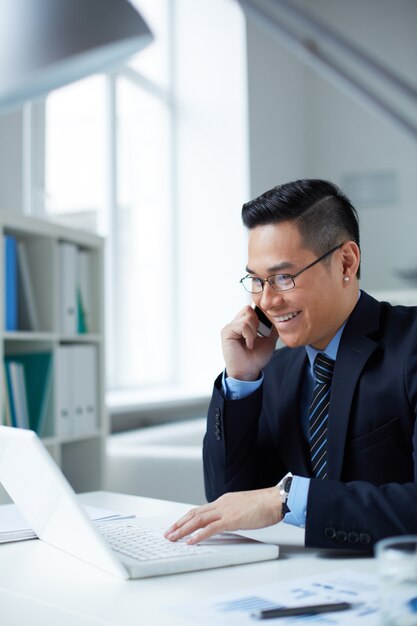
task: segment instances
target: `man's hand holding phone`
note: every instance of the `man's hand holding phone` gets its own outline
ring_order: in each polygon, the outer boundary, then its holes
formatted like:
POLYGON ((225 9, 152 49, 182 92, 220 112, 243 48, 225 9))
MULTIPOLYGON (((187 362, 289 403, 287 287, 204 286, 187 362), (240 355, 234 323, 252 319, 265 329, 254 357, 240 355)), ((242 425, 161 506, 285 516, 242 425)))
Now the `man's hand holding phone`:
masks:
POLYGON ((261 331, 265 334, 270 323, 267 317, 259 310, 264 317, 260 320, 255 309, 249 305, 244 307, 228 325, 222 330, 222 347, 228 376, 241 380, 256 380, 259 376, 260 372, 270 359, 274 351, 278 337, 275 327, 271 324, 269 337, 261 336, 261 331))

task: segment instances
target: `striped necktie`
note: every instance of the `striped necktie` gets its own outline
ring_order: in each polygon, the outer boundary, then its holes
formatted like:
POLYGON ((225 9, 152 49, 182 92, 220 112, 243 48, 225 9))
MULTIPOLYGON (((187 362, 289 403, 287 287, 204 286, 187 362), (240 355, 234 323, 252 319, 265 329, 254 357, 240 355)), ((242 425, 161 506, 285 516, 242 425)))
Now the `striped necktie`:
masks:
POLYGON ((312 400, 310 405, 309 414, 310 447, 313 476, 322 479, 326 478, 327 474, 327 426, 329 411, 329 407, 331 386, 335 361, 322 353, 318 353, 314 363, 314 372, 316 379, 312 400))

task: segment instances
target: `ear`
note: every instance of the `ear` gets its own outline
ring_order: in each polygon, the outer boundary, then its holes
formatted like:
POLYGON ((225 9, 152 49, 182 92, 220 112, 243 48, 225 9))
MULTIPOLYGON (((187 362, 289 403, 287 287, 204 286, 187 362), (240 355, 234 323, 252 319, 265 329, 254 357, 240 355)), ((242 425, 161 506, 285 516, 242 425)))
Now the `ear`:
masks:
POLYGON ((357 274, 360 262, 360 251, 358 245, 352 241, 347 241, 343 246, 341 250, 342 252, 342 265, 343 275, 344 279, 349 278, 347 279, 352 280, 357 274))

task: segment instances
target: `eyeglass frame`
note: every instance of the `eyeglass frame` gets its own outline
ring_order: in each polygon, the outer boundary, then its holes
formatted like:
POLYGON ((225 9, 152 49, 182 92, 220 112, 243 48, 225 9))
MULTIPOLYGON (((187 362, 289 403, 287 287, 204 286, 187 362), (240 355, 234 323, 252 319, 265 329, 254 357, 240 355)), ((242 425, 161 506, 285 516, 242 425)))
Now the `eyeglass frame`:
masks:
POLYGON ((252 277, 248 274, 239 280, 245 290, 249 293, 258 294, 263 293, 265 283, 268 283, 272 289, 278 293, 282 291, 286 291, 295 288, 295 279, 307 270, 319 263, 328 257, 343 246, 345 242, 343 242, 333 248, 299 271, 294 275, 286 273, 281 273, 273 274, 264 279, 257 277, 252 277), (271 277, 272 278, 276 276, 284 276, 292 279, 292 286, 287 287, 283 289, 277 289, 270 281, 271 277), (259 281, 261 286, 261 291, 250 291, 245 287, 244 282, 248 278, 255 279, 259 281))

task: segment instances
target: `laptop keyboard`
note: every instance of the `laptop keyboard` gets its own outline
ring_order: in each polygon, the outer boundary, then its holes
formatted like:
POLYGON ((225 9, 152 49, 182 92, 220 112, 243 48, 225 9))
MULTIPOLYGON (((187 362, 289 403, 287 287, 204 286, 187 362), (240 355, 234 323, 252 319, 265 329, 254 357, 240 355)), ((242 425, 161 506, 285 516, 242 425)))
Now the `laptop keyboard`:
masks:
POLYGON ((206 546, 196 545, 191 546, 182 542, 171 542, 164 538, 161 531, 150 529, 142 528, 127 522, 117 524, 109 523, 97 525, 97 529, 109 544, 112 549, 122 554, 141 561, 194 556, 213 552, 214 550, 206 546))

